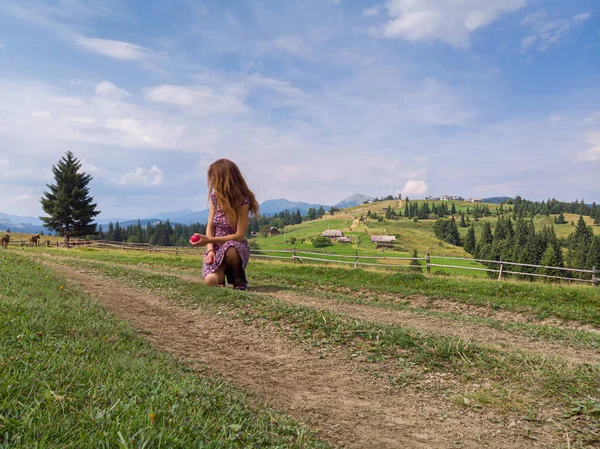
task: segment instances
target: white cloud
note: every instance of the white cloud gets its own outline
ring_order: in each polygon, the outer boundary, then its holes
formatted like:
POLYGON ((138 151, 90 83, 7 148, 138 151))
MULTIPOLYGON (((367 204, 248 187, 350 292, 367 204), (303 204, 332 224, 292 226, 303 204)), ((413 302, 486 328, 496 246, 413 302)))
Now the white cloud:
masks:
POLYGON ((121 60, 131 60, 140 61, 146 59, 149 55, 149 50, 138 45, 122 41, 92 38, 88 38, 80 36, 75 36, 74 42, 79 46, 89 51, 105 56, 121 60))
POLYGON ((52 117, 52 113, 48 111, 36 111, 30 114, 30 116, 34 118, 50 118, 52 117))
POLYGON ((526 0, 464 0, 457 2, 450 0, 430 0, 426 1, 404 0, 389 0, 386 6, 391 19, 374 33, 385 38, 399 38, 411 41, 431 42, 437 40, 443 41, 457 48, 464 48, 469 46, 471 33, 493 22, 504 13, 518 10, 526 5, 526 0))
POLYGON ((591 13, 587 12, 588 13, 584 13, 578 14, 572 17, 572 21, 575 23, 581 23, 588 20, 590 17, 591 19, 591 13))
POLYGON ((6 158, 2 159, 0 159, 0 166, 7 166, 9 164, 9 160, 6 158))
POLYGON ((368 17, 377 16, 379 13, 380 12, 379 7, 370 7, 372 8, 367 8, 362 11, 363 16, 368 17))
POLYGON ((566 36, 573 26, 579 25, 591 17, 591 13, 584 13, 573 16, 571 19, 566 19, 556 14, 550 14, 546 11, 542 9, 527 15, 520 23, 522 27, 527 29, 529 34, 521 40, 521 50, 525 52, 535 47, 536 51, 546 51, 551 45, 559 43, 566 36))
POLYGON ((595 162, 600 161, 600 130, 595 130, 588 133, 584 138, 591 147, 588 151, 579 153, 578 158, 579 161, 588 162, 595 162))
POLYGON ((426 182, 421 180, 417 180, 409 179, 401 190, 403 198, 409 197, 420 197, 426 193, 428 189, 428 186, 426 182))
POLYGON ((154 164, 148 169, 146 169, 139 167, 134 171, 127 173, 117 180, 118 185, 139 185, 147 187, 162 185, 164 181, 163 176, 164 172, 154 164))
POLYGON ((33 196, 29 194, 24 194, 22 195, 21 195, 11 198, 10 202, 15 202, 28 201, 33 199, 33 196))
POLYGON ((525 50, 529 48, 538 40, 537 36, 533 35, 529 35, 521 39, 521 48, 525 50))
POLYGON ((0 42, 0 49, 6 48, 5 47, 5 45, 0 42))
POLYGON ((127 95, 128 93, 126 90, 119 88, 112 83, 105 80, 96 85, 95 90, 96 95, 110 97, 121 97, 127 95))
POLYGON ((197 86, 193 87, 169 85, 160 85, 144 90, 145 98, 151 102, 162 103, 178 106, 202 115, 224 114, 225 115, 239 115, 247 113, 249 109, 240 98, 228 93, 219 93, 206 86, 197 86))

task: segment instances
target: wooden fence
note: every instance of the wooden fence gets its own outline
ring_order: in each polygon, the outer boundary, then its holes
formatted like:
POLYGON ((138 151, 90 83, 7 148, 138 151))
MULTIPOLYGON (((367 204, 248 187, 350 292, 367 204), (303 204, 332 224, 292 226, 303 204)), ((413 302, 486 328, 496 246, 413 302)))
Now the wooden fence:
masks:
POLYGON ((499 281, 509 275, 526 276, 589 283, 597 287, 600 283, 596 265, 590 270, 570 268, 545 266, 502 261, 442 256, 433 256, 428 253, 426 257, 417 257, 359 256, 357 252, 354 256, 348 255, 341 255, 326 253, 320 253, 294 250, 261 250, 251 251, 251 256, 257 258, 288 260, 294 263, 300 263, 304 260, 325 263, 351 264, 355 268, 366 266, 390 268, 412 269, 419 268, 405 263, 409 261, 426 262, 422 267, 426 269, 427 274, 431 274, 431 268, 434 267, 485 272, 490 273, 497 273, 499 281), (538 269, 545 269, 560 272, 589 274, 589 279, 552 275, 522 271, 519 267, 538 269), (475 262, 483 264, 495 264, 497 268, 470 267, 458 265, 433 263, 431 259, 439 259, 451 261, 460 261, 475 262), (388 261, 392 263, 376 263, 379 261, 388 261), (365 260, 374 260, 377 262, 362 262, 365 260), (513 271, 513 266, 519 271, 513 271), (405 262, 400 264, 394 262, 405 262))
MULTIPOLYGON (((320 263, 331 263, 351 265, 355 268, 361 266, 411 270, 419 267, 410 264, 411 261, 417 261, 425 264, 420 266, 425 269, 428 275, 433 267, 492 273, 498 274, 498 281, 510 275, 562 280, 587 283, 596 286, 600 284, 597 267, 594 266, 591 270, 537 265, 491 260, 441 256, 435 256, 428 254, 424 257, 366 256, 359 256, 357 251, 354 255, 344 255, 328 253, 281 249, 283 250, 251 250, 251 257, 256 258, 287 261, 294 263, 300 263, 304 261, 320 263), (565 273, 582 273, 590 278, 578 278, 537 273, 522 271, 523 268, 544 269, 565 273), (497 268, 470 267, 458 265, 434 263, 432 259, 441 260, 475 262, 483 264, 494 264, 497 268)), ((191 246, 183 247, 158 246, 145 243, 134 243, 109 241, 71 240, 69 246, 90 245, 99 248, 155 253, 161 253, 179 255, 187 254, 196 256, 202 250, 191 246)))

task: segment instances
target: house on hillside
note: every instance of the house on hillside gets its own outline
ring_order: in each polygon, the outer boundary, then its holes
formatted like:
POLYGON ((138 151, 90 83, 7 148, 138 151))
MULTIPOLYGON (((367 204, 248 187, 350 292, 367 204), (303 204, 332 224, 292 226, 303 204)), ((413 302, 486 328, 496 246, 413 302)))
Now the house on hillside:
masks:
POLYGON ((350 237, 341 237, 336 241, 339 243, 345 243, 347 244, 352 243, 352 238, 350 237))
POLYGON ((480 198, 471 198, 471 202, 474 203, 481 203, 484 201, 480 198))
POLYGON ((345 236, 341 230, 327 230, 322 232, 322 237, 326 237, 332 239, 330 240, 338 239, 345 236))
POLYGON ((394 236, 376 235, 372 235, 371 238, 371 242, 377 244, 376 249, 385 248, 394 248, 394 246, 396 241, 396 237, 394 236))
POLYGON ((281 233, 281 231, 277 230, 279 229, 275 227, 271 227, 269 231, 269 236, 273 236, 280 235, 281 233))
POLYGON ((371 242, 374 243, 395 243, 397 237, 393 236, 377 235, 372 235, 371 238, 371 242))

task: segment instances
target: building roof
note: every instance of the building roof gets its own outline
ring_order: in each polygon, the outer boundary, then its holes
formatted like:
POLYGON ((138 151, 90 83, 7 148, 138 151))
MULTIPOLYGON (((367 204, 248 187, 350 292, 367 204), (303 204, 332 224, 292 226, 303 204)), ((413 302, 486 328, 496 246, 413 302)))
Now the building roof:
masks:
POLYGON ((371 237, 371 242, 378 243, 392 243, 396 241, 396 237, 394 236, 374 235, 372 236, 371 237))
POLYGON ((322 236, 325 237, 343 237, 343 232, 340 230, 325 230, 327 231, 323 231, 322 236))
POLYGON ((338 242, 343 243, 350 243, 352 242, 352 238, 348 237, 340 237, 338 240, 338 242))

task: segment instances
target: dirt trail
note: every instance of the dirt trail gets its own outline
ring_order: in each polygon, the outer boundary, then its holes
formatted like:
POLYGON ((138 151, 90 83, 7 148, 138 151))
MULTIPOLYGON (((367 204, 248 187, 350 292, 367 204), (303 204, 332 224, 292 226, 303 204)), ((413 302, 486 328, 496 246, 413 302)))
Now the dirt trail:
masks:
MULTIPOLYGON (((279 289, 255 287, 251 290, 291 303, 348 315, 358 319, 388 324, 393 324, 412 327, 423 332, 438 335, 446 335, 458 337, 467 342, 471 341, 483 344, 489 347, 506 350, 519 350, 533 352, 549 357, 559 357, 570 363, 579 364, 600 364, 600 352, 592 349, 576 348, 556 342, 529 337, 505 331, 494 329, 488 326, 437 317, 419 315, 406 311, 394 310, 366 305, 337 303, 337 301, 313 297, 293 292, 287 289, 279 289)), ((166 273, 159 273, 174 276, 186 281, 198 283, 202 282, 200 277, 172 272, 166 273)), ((128 268, 156 274, 157 270, 148 267, 132 266, 128 268)), ((464 305, 454 305, 456 311, 460 312, 464 305)))
MULTIPOLYGON (((251 290, 274 298, 296 304, 348 315, 358 319, 387 324, 393 324, 412 327, 423 332, 438 335, 447 335, 457 337, 467 342, 471 341, 480 343, 492 348, 507 350, 519 350, 533 352, 549 357, 559 357, 572 364, 600 364, 600 351, 592 349, 578 348, 556 342, 535 338, 495 329, 485 325, 456 321, 439 317, 419 315, 408 311, 394 310, 366 305, 342 303, 332 300, 305 295, 285 289, 279 289, 255 287, 251 290)), ((189 282, 201 283, 201 279, 197 276, 169 272, 168 274, 189 282)), ((129 268, 156 274, 158 270, 147 267, 131 266, 129 268)), ((454 312, 464 313, 468 305, 462 304, 453 304, 454 312)))
POLYGON ((375 322, 413 327, 425 333, 458 337, 467 342, 471 341, 481 343, 489 347, 504 350, 519 350, 536 352, 548 357, 559 357, 571 363, 577 363, 600 364, 600 352, 590 349, 575 348, 544 340, 537 340, 520 335, 491 328, 487 326, 450 320, 436 317, 416 315, 412 313, 363 305, 339 303, 333 300, 328 300, 298 294, 287 291, 280 291, 275 293, 269 292, 269 296, 296 304, 348 315, 354 318, 375 322))
POLYGON ((74 268, 47 261, 43 262, 79 285, 113 314, 128 321, 158 348, 180 357, 193 366, 207 366, 263 401, 268 401, 320 433, 321 437, 340 447, 359 448, 510 448, 555 447, 560 443, 553 434, 540 429, 536 432, 537 442, 527 438, 520 424, 510 423, 488 413, 474 412, 452 405, 448 400, 426 392, 408 389, 398 390, 359 371, 358 366, 335 357, 321 358, 285 337, 275 328, 270 326, 254 327, 226 316, 173 306, 158 296, 128 287, 115 280, 96 276, 79 268, 74 268))

